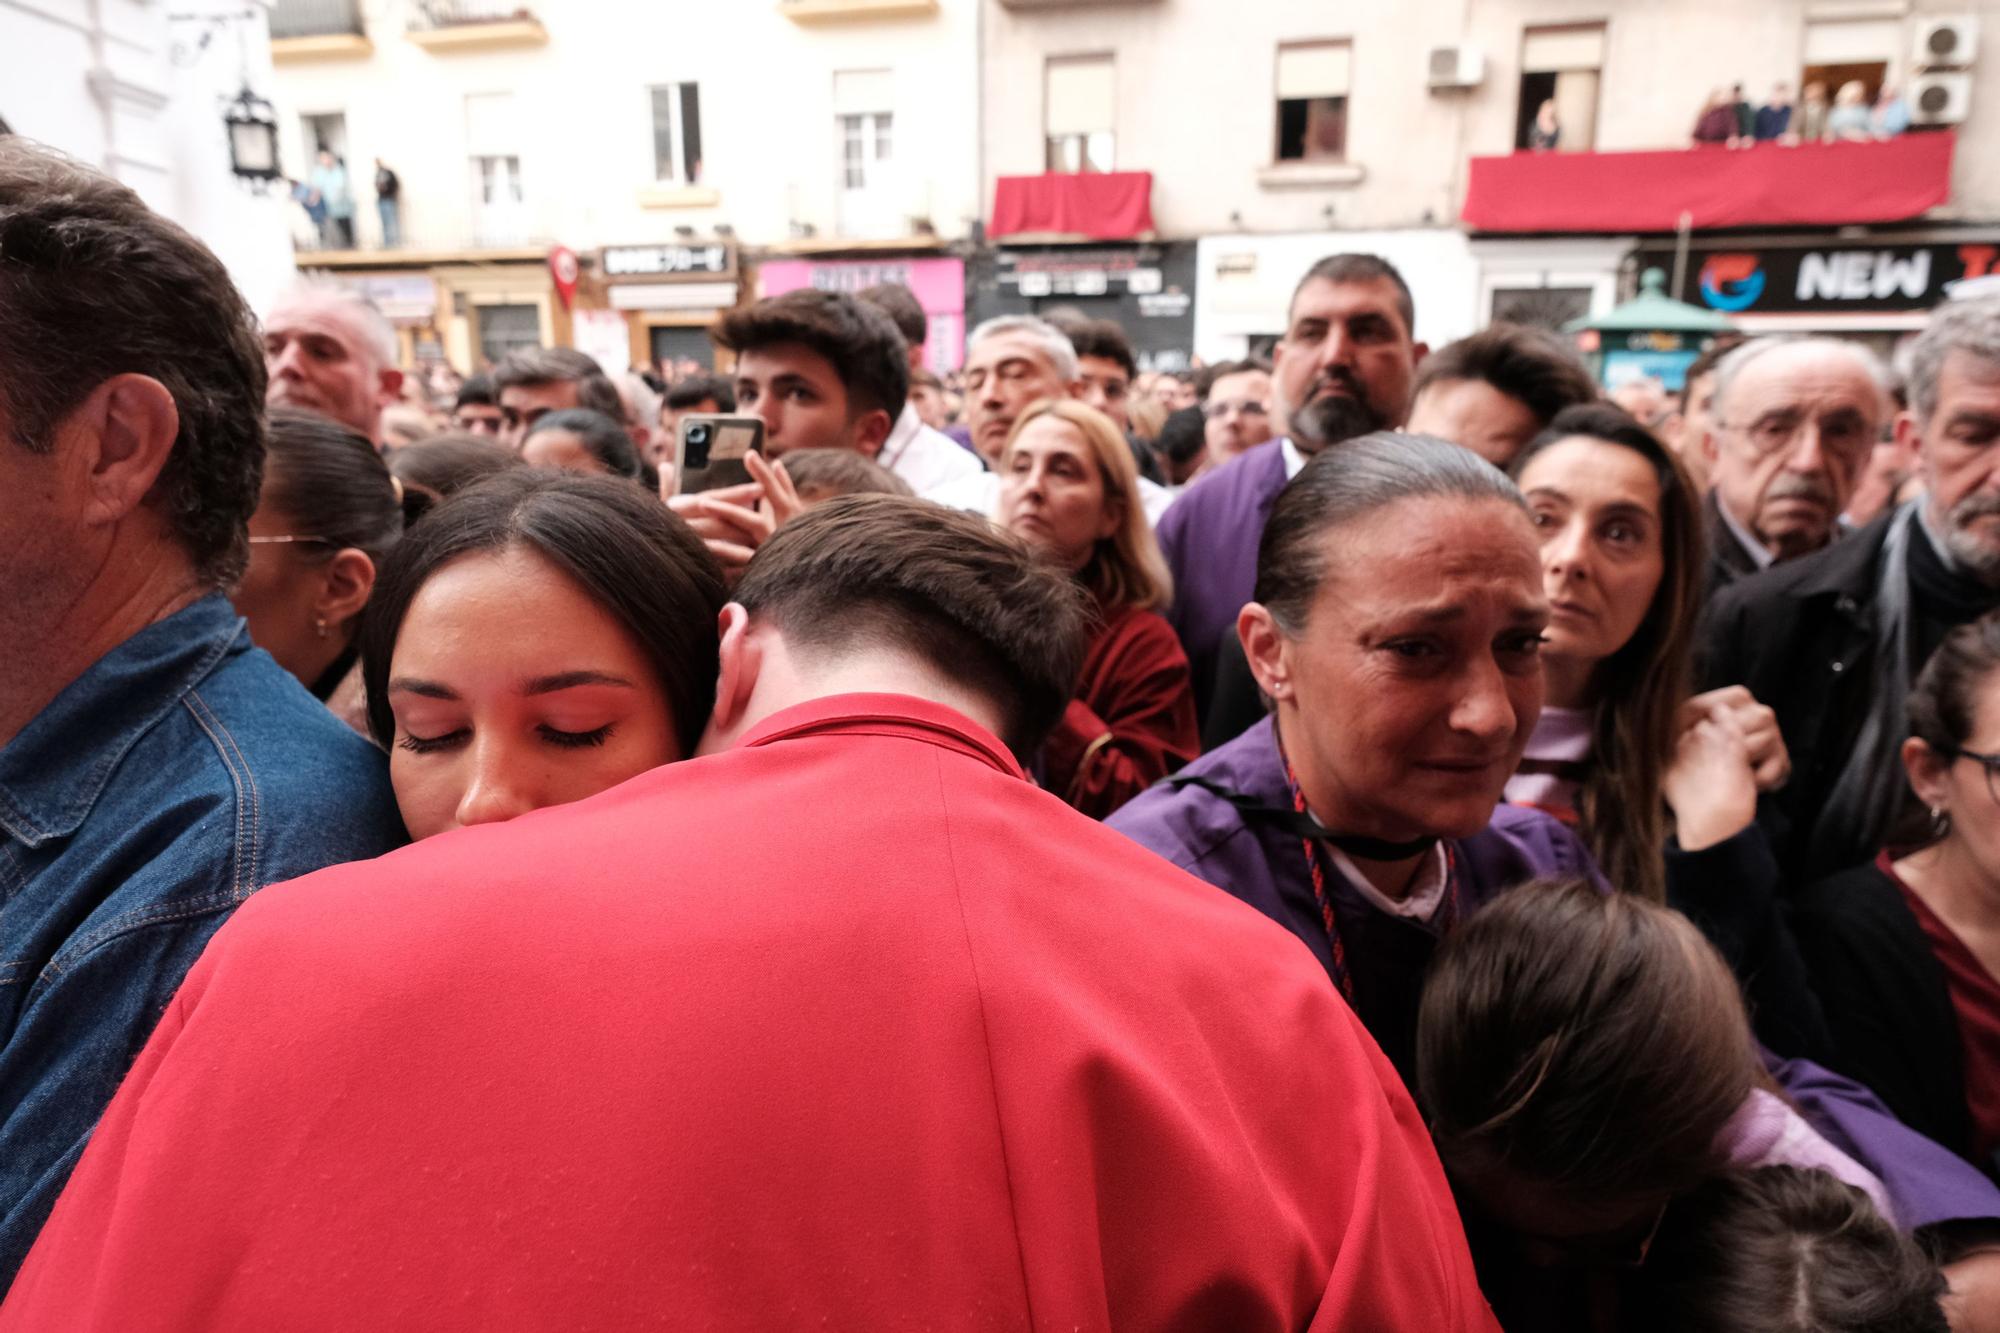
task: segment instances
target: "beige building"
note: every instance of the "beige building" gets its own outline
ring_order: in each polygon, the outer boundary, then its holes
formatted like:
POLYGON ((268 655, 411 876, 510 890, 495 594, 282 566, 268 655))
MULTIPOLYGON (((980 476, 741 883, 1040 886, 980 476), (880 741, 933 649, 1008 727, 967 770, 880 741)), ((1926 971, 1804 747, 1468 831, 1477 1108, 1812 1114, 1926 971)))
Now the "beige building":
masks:
MULTIPOLYGON (((1313 253, 1370 247, 1394 257, 1418 291, 1419 333, 1434 342, 1466 332, 1539 290, 1551 309, 1601 312, 1632 284, 1625 260, 1653 228, 1564 236, 1558 212, 1524 235, 1465 234, 1470 160, 1525 150, 1538 110, 1551 103, 1560 126, 1556 152, 1581 154, 1684 148, 1711 92, 1740 82, 1752 104, 1768 100, 1775 83, 1892 86, 1934 105, 1916 118, 1954 127, 1958 137, 1945 200, 1921 219, 1930 224, 2000 221, 2000 0, 1404 0, 1392 5, 1311 0, 990 0, 982 56, 987 190, 997 177, 1075 168, 1152 172, 1151 217, 1161 237, 1202 237, 1195 289, 1197 354, 1236 355, 1276 330, 1292 282, 1313 253)), ((1619 189, 1616 161, 1604 158, 1603 189, 1619 189)), ((1670 161, 1662 169, 1689 170, 1688 195, 1700 194, 1698 170, 1670 161)))

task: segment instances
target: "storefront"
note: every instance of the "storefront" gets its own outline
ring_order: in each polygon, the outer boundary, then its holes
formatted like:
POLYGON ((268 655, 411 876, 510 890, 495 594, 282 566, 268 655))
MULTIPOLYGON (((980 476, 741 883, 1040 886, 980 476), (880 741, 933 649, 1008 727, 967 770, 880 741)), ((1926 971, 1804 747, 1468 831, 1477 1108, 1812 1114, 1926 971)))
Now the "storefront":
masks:
POLYGON ((438 253, 398 256, 400 263, 385 263, 382 255, 355 256, 362 262, 344 263, 322 257, 322 270, 329 279, 362 294, 377 306, 397 329, 401 365, 423 368, 443 362, 464 374, 484 370, 515 347, 568 345, 572 334, 570 313, 558 298, 545 251, 535 250, 483 252, 478 256, 438 253))
MULTIPOLYGON (((1860 238, 1828 234, 1779 236, 1696 236, 1688 249, 1679 286, 1670 293, 1691 304, 1726 313, 1744 332, 1833 334, 1861 341, 1887 356, 1901 338, 1922 326, 1930 310, 1947 298, 1956 283, 2000 273, 2000 228, 1881 230, 1860 238)), ((1634 268, 1675 272, 1677 250, 1669 238, 1644 242, 1633 251, 1634 268)))
POLYGON ((941 375, 963 365, 966 292, 965 261, 954 257, 925 256, 858 259, 770 259, 758 265, 756 277, 758 296, 770 297, 805 288, 853 294, 879 284, 899 284, 911 290, 924 310, 929 328, 924 352, 930 369, 941 375))
POLYGON ((1472 332, 1484 322, 1475 305, 1477 270, 1465 235, 1453 229, 1410 229, 1389 231, 1210 236, 1198 242, 1194 291, 1193 350, 1208 364, 1255 354, 1266 356, 1285 328, 1292 297, 1303 275, 1320 259, 1340 253, 1372 253, 1394 265, 1411 290, 1416 318, 1416 337, 1436 347, 1472 332))
POLYGON ((1006 314, 1039 313, 1053 307, 1073 308, 1092 318, 1109 319, 1119 324, 1131 341, 1141 369, 1171 371, 1188 368, 1194 348, 1197 246, 1192 242, 1165 242, 1005 247, 981 252, 971 263, 967 318, 971 324, 1006 314))
MULTIPOLYGON (((603 285, 607 307, 624 318, 631 362, 655 365, 690 360, 706 370, 716 368, 716 351, 706 332, 718 314, 739 304, 741 289, 737 247, 732 240, 716 238, 698 241, 605 247, 597 256, 595 279, 603 285)), ((601 361, 610 353, 592 349, 601 361)))

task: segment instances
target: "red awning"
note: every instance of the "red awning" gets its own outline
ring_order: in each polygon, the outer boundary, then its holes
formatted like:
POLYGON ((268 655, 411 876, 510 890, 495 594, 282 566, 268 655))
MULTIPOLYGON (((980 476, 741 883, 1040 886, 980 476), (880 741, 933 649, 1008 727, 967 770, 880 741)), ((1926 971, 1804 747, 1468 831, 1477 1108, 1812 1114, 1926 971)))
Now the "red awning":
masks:
POLYGON ((1143 172, 1063 174, 997 178, 990 236, 997 237, 1026 234, 1075 235, 1097 240, 1134 239, 1155 230, 1150 208, 1151 173, 1143 172))
POLYGON ((1469 230, 1483 232, 1663 232, 1677 230, 1682 212, 1690 213, 1694 228, 1880 223, 1910 219, 1948 200, 1954 135, 1948 132, 1913 132, 1885 142, 1812 144, 1786 147, 1768 143, 1734 151, 1719 147, 1665 151, 1604 153, 1521 152, 1502 157, 1473 157, 1462 219, 1469 230))

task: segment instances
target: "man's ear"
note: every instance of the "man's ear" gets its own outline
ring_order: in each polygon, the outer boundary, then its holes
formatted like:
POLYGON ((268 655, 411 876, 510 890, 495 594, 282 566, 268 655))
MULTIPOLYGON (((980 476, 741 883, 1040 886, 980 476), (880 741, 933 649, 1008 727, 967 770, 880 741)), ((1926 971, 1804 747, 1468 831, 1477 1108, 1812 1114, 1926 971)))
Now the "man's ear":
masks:
POLYGON ((66 420, 65 429, 74 432, 79 447, 87 451, 82 461, 88 468, 89 494, 84 514, 87 523, 116 524, 137 509, 154 486, 170 458, 179 428, 178 410, 170 392, 158 381, 146 375, 127 373, 111 377, 91 392, 66 420))
POLYGON ((1291 699, 1295 693, 1289 640, 1265 605, 1253 602, 1245 605, 1239 613, 1237 631, 1247 662, 1262 693, 1276 703, 1291 699))
POLYGON ((876 460, 896 422, 884 409, 874 409, 860 415, 849 430, 853 449, 871 460, 876 460))
POLYGON ((762 665, 762 645, 750 634, 749 613, 740 603, 730 602, 719 613, 719 668, 715 703, 705 737, 699 749, 704 754, 728 747, 747 712, 762 665))
POLYGON ((356 548, 346 548, 337 552, 325 568, 323 585, 314 607, 315 616, 330 626, 339 626, 360 613, 370 596, 376 577, 376 565, 366 553, 356 548))
POLYGON ((403 371, 395 367, 385 366, 378 373, 379 397, 380 404, 384 406, 392 405, 400 401, 404 375, 403 371))

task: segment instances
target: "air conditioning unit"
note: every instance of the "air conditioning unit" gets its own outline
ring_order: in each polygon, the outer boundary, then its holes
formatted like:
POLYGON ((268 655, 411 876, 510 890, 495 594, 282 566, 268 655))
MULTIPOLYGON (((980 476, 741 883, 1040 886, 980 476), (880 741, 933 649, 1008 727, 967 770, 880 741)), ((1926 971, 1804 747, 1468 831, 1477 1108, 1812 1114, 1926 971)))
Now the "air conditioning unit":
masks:
POLYGON ((1918 69, 1942 69, 1963 68, 1973 64, 1978 44, 1978 19, 1970 16, 1926 20, 1917 24, 1914 63, 1918 69))
POLYGON ((1432 47, 1428 55, 1428 87, 1433 90, 1474 88, 1483 82, 1485 71, 1485 57, 1478 48, 1467 46, 1432 47))
POLYGON ((1954 125, 1963 123, 1968 117, 1973 75, 1963 72, 1922 74, 1912 81, 1907 96, 1913 123, 1927 125, 1954 125))

